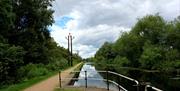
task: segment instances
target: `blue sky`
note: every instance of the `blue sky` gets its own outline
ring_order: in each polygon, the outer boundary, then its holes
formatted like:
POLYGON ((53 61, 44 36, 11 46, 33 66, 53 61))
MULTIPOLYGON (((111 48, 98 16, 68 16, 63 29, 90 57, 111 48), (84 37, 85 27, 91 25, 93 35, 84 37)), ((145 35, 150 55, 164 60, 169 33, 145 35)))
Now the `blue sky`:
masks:
POLYGON ((67 48, 67 41, 65 38, 69 33, 73 33, 72 34, 75 38, 73 41, 73 47, 74 53, 78 51, 79 51, 80 56, 84 58, 92 57, 101 46, 104 42, 108 41, 109 42, 114 42, 121 36, 122 32, 126 32, 130 31, 137 21, 137 19, 149 14, 154 14, 159 13, 165 20, 170 21, 180 15, 180 0, 77 0, 55 0, 52 8, 56 12, 52 15, 54 16, 55 22, 51 27, 51 35, 58 44, 66 48, 67 48))
POLYGON ((62 28, 66 28, 66 24, 70 21, 74 19, 73 18, 68 16, 64 16, 59 19, 55 20, 55 23, 54 24, 61 27, 62 28))

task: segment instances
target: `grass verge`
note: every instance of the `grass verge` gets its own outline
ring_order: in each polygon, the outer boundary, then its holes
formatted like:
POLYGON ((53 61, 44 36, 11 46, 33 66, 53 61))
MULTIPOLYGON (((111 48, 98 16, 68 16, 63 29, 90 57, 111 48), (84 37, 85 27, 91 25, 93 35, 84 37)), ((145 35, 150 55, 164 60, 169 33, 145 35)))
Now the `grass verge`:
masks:
POLYGON ((56 72, 52 72, 44 76, 41 76, 30 79, 26 81, 24 81, 20 83, 8 86, 3 87, 5 88, 0 89, 0 91, 21 91, 26 88, 35 84, 48 78, 58 73, 56 72))
MULTIPOLYGON (((26 81, 21 82, 13 85, 5 86, 1 88, 0 87, 0 91, 22 91, 24 89, 33 85, 46 79, 52 76, 53 76, 59 72, 57 71, 53 72, 50 72, 50 73, 46 75, 33 78, 26 81)), ((64 69, 61 69, 61 71, 62 71, 71 67, 68 67, 64 69)))

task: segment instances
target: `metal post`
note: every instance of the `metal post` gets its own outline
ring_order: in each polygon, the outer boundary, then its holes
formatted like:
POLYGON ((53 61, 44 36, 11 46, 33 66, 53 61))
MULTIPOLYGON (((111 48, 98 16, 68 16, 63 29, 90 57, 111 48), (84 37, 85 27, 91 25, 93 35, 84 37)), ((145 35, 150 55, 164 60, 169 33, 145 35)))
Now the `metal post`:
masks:
POLYGON ((137 84, 137 91, 139 91, 139 84, 137 84))
POLYGON ((87 71, 85 71, 85 86, 87 89, 87 71))
POLYGON ((59 85, 61 89, 61 71, 59 71, 59 85))
MULTIPOLYGON (((121 79, 118 75, 118 85, 121 81, 121 79)), ((118 86, 119 91, 121 90, 119 89, 121 89, 119 85, 118 86)))
POLYGON ((108 70, 106 70, 107 83, 107 90, 109 91, 109 79, 108 74, 108 70))

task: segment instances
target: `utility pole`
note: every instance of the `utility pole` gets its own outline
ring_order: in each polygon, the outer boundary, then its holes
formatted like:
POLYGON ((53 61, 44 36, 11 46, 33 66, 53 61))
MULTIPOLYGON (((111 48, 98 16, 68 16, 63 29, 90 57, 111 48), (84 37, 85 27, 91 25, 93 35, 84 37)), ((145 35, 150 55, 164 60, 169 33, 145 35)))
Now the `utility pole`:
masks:
POLYGON ((74 38, 75 37, 70 34, 72 33, 69 33, 68 37, 65 38, 68 40, 68 65, 72 66, 73 64, 73 52, 72 41, 74 38))
POLYGON ((68 37, 64 37, 68 40, 68 65, 70 65, 70 55, 69 57, 70 53, 70 50, 69 41, 70 43, 69 38, 69 34, 68 37))

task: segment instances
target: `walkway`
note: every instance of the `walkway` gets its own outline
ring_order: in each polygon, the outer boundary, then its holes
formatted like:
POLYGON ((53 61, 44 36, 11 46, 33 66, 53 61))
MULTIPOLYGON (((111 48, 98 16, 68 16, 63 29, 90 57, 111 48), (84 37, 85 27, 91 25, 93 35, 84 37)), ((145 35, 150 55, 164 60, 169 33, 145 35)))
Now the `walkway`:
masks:
MULTIPOLYGON (((47 79, 32 86, 24 90, 25 91, 52 91, 58 86, 59 82, 59 78, 58 75, 59 77, 58 73, 57 75, 51 77, 47 79)), ((69 77, 73 75, 70 75, 70 72, 77 68, 79 66, 80 66, 81 63, 78 64, 66 70, 62 71, 62 75, 61 73, 62 78, 69 77)), ((66 84, 69 82, 67 81, 63 82, 62 81, 62 85, 66 84)))

